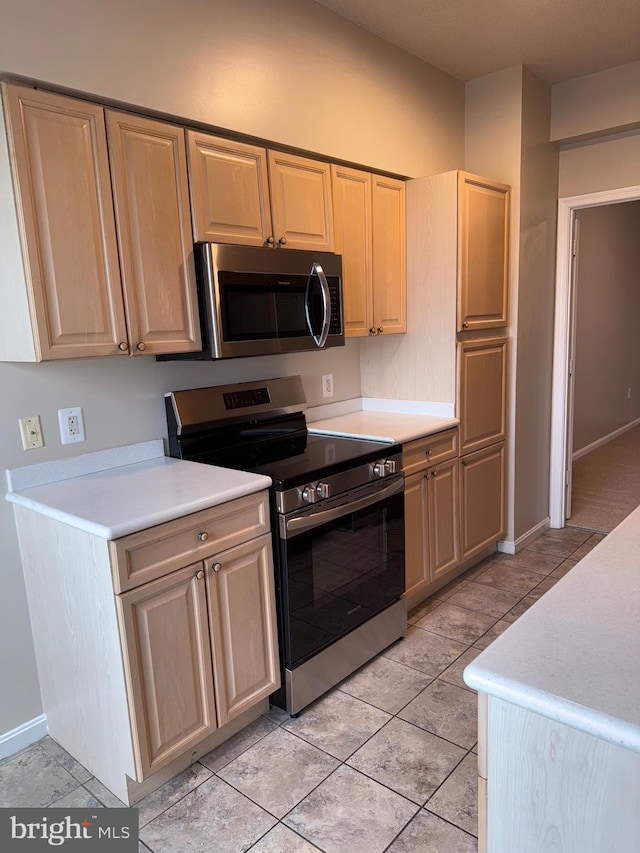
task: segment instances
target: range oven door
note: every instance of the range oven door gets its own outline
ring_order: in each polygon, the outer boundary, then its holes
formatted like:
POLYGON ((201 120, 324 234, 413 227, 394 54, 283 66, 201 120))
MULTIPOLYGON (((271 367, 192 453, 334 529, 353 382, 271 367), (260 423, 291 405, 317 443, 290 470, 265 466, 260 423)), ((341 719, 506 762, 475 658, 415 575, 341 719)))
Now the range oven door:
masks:
POLYGON ((279 518, 279 562, 277 579, 284 664, 286 668, 293 669, 399 599, 405 589, 404 540, 404 478, 402 474, 357 489, 345 496, 279 518))

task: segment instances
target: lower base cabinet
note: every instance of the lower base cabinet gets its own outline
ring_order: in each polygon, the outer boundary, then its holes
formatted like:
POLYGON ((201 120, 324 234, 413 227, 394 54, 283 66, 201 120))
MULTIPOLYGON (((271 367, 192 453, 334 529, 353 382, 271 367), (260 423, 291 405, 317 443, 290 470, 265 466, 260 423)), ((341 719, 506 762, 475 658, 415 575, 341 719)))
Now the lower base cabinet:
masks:
POLYGON ((500 443, 457 459, 455 430, 410 443, 403 451, 405 474, 405 550, 407 607, 411 609, 490 552, 504 534, 505 500, 504 463, 505 443, 500 443), (430 459, 440 460, 444 456, 446 460, 430 466, 430 459), (420 466, 419 451, 423 460, 420 466))
POLYGON ((111 541, 20 506, 14 507, 28 597, 44 709, 50 736, 127 805, 132 805, 268 710, 268 697, 280 684, 268 494, 263 490, 111 541))
POLYGON ((143 778, 155 772, 278 688, 279 682, 278 654, 275 640, 275 610, 270 536, 266 535, 118 596, 118 609, 122 630, 124 661, 128 679, 134 748, 143 778))

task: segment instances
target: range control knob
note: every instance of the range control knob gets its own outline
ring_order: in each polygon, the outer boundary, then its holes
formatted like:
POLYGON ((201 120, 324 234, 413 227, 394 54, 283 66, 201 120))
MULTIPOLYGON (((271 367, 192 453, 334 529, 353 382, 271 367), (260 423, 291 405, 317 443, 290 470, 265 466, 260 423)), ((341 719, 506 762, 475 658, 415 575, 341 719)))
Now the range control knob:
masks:
POLYGON ((385 466, 385 470, 387 474, 392 474, 396 473, 397 468, 397 464, 395 460, 386 460, 384 464, 385 466))
POLYGON ((386 467, 385 469, 386 464, 384 461, 380 461, 373 464, 372 469, 373 476, 381 478, 385 476, 386 472, 386 467))
POLYGON ((326 499, 330 497, 331 493, 330 484, 323 482, 319 482, 316 488, 316 493, 318 497, 322 499, 326 499))
POLYGON ((303 501, 310 504, 317 502, 318 496, 315 487, 312 485, 308 485, 303 488, 301 495, 303 501))

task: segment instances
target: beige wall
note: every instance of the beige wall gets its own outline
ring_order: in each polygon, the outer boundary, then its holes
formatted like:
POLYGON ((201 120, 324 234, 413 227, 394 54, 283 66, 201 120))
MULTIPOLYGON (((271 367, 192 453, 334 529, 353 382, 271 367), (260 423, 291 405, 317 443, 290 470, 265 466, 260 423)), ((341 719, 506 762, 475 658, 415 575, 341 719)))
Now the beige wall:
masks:
POLYGON ((551 141, 564 142, 584 137, 600 135, 640 127, 640 61, 632 63, 557 84, 553 87, 552 104, 551 141))
MULTIPOLYGON (((249 134, 383 170, 414 176, 457 168, 463 163, 464 85, 371 36, 309 0, 182 0, 114 0, 107 4, 88 4, 82 0, 60 0, 54 4, 25 0, 3 9, 0 31, 0 66, 6 74, 23 76, 78 91, 249 134)), ((359 343, 352 340, 343 350, 219 363, 156 363, 152 358, 88 360, 36 365, 0 364, 0 438, 0 470, 165 435, 163 391, 301 372, 310 403, 321 403, 320 376, 333 371, 336 401, 360 395, 359 343), (59 443, 56 409, 73 405, 84 406, 87 443, 64 447, 59 443), (41 415, 46 447, 26 453, 21 450, 17 418, 35 413, 41 415)), ((0 736, 42 713, 16 538, 10 505, 0 502, 0 561, 4 586, 0 602, 0 736)))
POLYGON ((640 348, 637 343, 640 320, 640 200, 585 209, 578 212, 580 231, 576 288, 577 298, 576 353, 573 448, 576 452, 640 417, 640 348))
POLYGON ((640 131, 623 135, 563 147, 560 152, 559 197, 567 197, 632 186, 640 186, 640 131))

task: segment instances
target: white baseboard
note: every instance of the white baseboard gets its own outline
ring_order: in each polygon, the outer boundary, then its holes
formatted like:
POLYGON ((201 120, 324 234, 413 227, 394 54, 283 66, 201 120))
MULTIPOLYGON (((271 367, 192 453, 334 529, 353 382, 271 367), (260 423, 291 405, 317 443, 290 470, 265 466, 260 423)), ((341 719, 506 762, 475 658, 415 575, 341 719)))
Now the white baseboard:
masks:
POLYGON ((45 715, 41 715, 1 735, 0 736, 0 760, 12 755, 37 741, 46 735, 48 731, 45 715))
POLYGON ((550 528, 550 520, 548 516, 516 540, 508 540, 506 539, 498 541, 497 548, 499 552, 513 555, 517 553, 539 537, 543 533, 550 528))
POLYGON ((581 457, 586 455, 601 446, 607 443, 633 428, 640 425, 640 418, 639 418, 619 428, 575 452, 573 453, 572 458, 574 462, 581 457))

